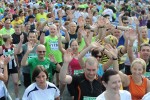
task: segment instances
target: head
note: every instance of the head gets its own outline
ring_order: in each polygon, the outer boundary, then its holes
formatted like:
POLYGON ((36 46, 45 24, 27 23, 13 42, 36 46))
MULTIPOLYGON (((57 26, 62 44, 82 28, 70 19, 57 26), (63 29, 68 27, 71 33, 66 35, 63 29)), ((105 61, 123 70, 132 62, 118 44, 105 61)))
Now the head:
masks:
POLYGON ((112 30, 112 35, 116 37, 118 40, 121 36, 121 30, 115 29, 112 30))
POLYGON ((54 24, 53 24, 49 26, 50 34, 51 36, 55 36, 57 32, 57 26, 54 24))
POLYGON ((19 16, 15 14, 14 16, 13 14, 13 20, 18 21, 19 20, 19 16))
POLYGON ((35 16, 33 15, 29 15, 28 17, 28 21, 32 23, 33 22, 35 21, 35 16))
POLYGON ((145 60, 145 61, 149 61, 150 53, 150 45, 145 43, 144 43, 142 44, 141 44, 140 48, 140 52, 141 58, 145 60))
POLYGON ((123 26, 128 26, 129 22, 129 21, 127 16, 123 16, 122 19, 123 26))
POLYGON ((41 65, 37 65, 32 74, 32 81, 35 82, 36 82, 36 84, 40 87, 45 87, 46 85, 46 81, 48 78, 48 74, 45 68, 41 65))
POLYGON ((7 42, 8 43, 12 43, 12 39, 13 40, 11 35, 7 34, 6 34, 1 37, 3 37, 3 41, 6 43, 7 42))
POLYGON ((21 25, 15 25, 14 28, 15 30, 15 34, 21 34, 21 25))
POLYGON ((136 58, 131 64, 131 71, 133 76, 136 77, 141 77, 146 71, 146 64, 144 60, 140 58, 136 58))
POLYGON ((71 39, 69 43, 70 48, 72 49, 73 53, 77 53, 78 52, 78 48, 79 46, 77 40, 73 39, 71 39))
POLYGON ((86 25, 91 25, 92 23, 92 22, 91 18, 87 17, 86 16, 85 23, 86 21, 86 25))
POLYGON ((9 19, 5 19, 4 25, 6 29, 10 29, 11 24, 11 20, 9 19))
POLYGON ((35 42, 37 42, 37 33, 29 31, 31 32, 28 33, 28 37, 27 38, 29 42, 37 43, 35 42))
POLYGON ((91 55, 96 58, 98 62, 101 60, 102 56, 102 54, 98 48, 94 48, 91 52, 91 55))
POLYGON ((147 26, 143 26, 139 28, 141 29, 140 30, 141 36, 143 39, 147 39, 148 37, 148 31, 147 26))
POLYGON ((115 46, 116 47, 118 43, 118 39, 114 36, 113 35, 109 35, 104 38, 104 41, 106 44, 110 44, 113 48, 115 46))
POLYGON ((37 50, 36 51, 38 58, 38 59, 43 60, 45 56, 46 52, 46 49, 44 45, 41 44, 37 46, 37 50))
POLYGON ((70 34, 75 33, 77 28, 77 26, 75 22, 71 22, 69 25, 70 30, 70 34))
POLYGON ((44 7, 40 6, 42 7, 39 7, 39 13, 43 13, 44 11, 44 7))
POLYGON ((60 24, 58 20, 54 20, 53 22, 57 27, 57 31, 59 29, 61 25, 60 24))
POLYGON ((87 59, 85 63, 85 66, 84 71, 85 75, 88 80, 92 81, 96 78, 98 66, 98 62, 96 58, 92 57, 91 57, 87 58, 87 59))
POLYGON ((109 91, 113 93, 118 93, 120 89, 122 82, 121 84, 121 79, 118 73, 115 71, 111 69, 107 70, 106 71, 103 75, 102 78, 102 82, 105 87, 107 91, 109 91))

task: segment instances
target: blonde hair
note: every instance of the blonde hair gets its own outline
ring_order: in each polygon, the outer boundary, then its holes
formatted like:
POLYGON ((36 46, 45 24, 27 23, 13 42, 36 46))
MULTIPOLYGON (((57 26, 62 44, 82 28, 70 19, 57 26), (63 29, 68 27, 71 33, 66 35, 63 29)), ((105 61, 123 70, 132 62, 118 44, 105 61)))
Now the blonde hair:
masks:
POLYGON ((146 30, 148 34, 148 31, 147 26, 141 26, 139 29, 141 33, 142 30, 146 30))
POLYGON ((139 58, 137 58, 134 60, 133 61, 131 64, 131 69, 133 67, 135 63, 138 63, 143 65, 143 73, 147 72, 146 71, 146 63, 143 59, 139 58))
POLYGON ((117 46, 118 42, 118 40, 115 36, 111 35, 109 35, 104 38, 104 42, 110 44, 112 46, 117 46))

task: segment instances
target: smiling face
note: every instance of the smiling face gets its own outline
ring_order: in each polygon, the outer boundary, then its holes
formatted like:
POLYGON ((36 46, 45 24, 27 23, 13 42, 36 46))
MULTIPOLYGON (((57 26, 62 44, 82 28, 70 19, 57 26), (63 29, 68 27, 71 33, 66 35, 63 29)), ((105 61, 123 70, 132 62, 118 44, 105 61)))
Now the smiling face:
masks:
POLYGON ((144 72, 144 70, 143 65, 139 63, 137 63, 133 64, 133 66, 131 67, 131 71, 133 76, 139 78, 137 77, 141 77, 141 76, 144 72))
POLYGON ((71 45, 70 43, 71 50, 72 48, 73 53, 76 52, 78 52, 78 44, 76 40, 72 40, 71 45))
POLYGON ((142 29, 141 30, 141 34, 143 39, 146 39, 148 36, 147 31, 148 30, 144 28, 142 29))
POLYGON ((117 93, 118 93, 120 89, 122 82, 121 84, 121 79, 119 75, 120 74, 115 74, 117 75, 113 75, 109 76, 109 79, 107 83, 106 84, 103 80, 103 83, 106 88, 106 90, 108 90, 114 93, 114 92, 117 93))
POLYGON ((149 59, 150 53, 150 47, 148 46, 142 46, 140 52, 141 58, 145 60, 145 61, 149 59))

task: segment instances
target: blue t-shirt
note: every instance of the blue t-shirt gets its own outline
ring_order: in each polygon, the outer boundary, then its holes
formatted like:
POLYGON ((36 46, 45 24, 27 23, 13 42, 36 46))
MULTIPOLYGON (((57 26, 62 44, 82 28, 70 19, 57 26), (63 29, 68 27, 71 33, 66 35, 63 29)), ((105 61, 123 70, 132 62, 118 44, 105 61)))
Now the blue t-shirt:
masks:
POLYGON ((97 74, 100 76, 102 76, 104 73, 104 71, 101 63, 100 65, 99 63, 98 68, 97 74))

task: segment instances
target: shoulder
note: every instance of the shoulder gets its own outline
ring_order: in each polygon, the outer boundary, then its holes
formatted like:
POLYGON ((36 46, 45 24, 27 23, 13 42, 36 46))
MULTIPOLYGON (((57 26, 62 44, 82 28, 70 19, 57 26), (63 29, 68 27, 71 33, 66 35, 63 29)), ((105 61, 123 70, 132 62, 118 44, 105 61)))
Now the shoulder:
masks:
POLYGON ((123 90, 119 90, 120 94, 129 95, 131 95, 129 91, 123 90))
POLYGON ((36 83, 33 83, 27 87, 25 91, 29 93, 33 91, 35 91, 39 89, 36 87, 36 83))
POLYGON ((103 93, 99 95, 96 99, 97 100, 105 100, 104 92, 105 93, 104 91, 103 93))

